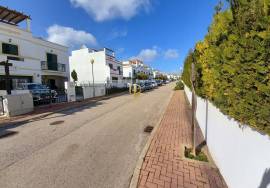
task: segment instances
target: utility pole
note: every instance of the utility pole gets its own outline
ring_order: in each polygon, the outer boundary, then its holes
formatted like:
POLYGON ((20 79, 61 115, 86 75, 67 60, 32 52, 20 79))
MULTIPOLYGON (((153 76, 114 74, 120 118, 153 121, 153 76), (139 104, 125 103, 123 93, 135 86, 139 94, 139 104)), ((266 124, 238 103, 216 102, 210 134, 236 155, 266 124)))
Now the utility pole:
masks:
POLYGON ((13 65, 10 63, 8 63, 8 59, 7 61, 4 61, 0 62, 0 66, 4 66, 5 70, 5 77, 4 75, 5 79, 6 89, 8 95, 12 94, 11 93, 10 80, 11 80, 10 76, 9 67, 13 65))
POLYGON ((192 62, 191 73, 191 77, 192 93, 192 153, 195 157, 196 155, 196 114, 197 104, 197 100, 195 91, 196 77, 195 67, 194 62, 192 62))

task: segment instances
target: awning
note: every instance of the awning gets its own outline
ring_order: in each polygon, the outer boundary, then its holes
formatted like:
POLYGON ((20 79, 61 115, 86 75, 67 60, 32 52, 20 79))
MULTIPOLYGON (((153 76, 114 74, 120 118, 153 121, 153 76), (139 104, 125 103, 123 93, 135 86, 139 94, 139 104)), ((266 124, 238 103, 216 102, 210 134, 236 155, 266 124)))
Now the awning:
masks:
POLYGON ((0 22, 7 23, 7 24, 16 25, 25 20, 26 19, 31 19, 30 16, 26 15, 23 13, 18 12, 14 10, 12 10, 7 7, 0 6, 0 22))

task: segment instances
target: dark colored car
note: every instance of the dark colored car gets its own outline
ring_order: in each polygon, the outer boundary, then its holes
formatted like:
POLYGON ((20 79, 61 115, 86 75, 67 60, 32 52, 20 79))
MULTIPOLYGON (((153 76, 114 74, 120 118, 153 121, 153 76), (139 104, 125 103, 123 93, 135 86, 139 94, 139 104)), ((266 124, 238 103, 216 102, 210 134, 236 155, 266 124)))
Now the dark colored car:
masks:
POLYGON ((146 82, 145 85, 145 89, 148 90, 152 89, 152 84, 150 82, 146 82))
POLYGON ((140 86, 141 92, 144 92, 146 89, 146 87, 144 83, 139 83, 138 85, 140 86))
POLYGON ((158 86, 162 86, 163 83, 162 80, 158 80, 156 81, 158 85, 158 86))
POLYGON ((27 83, 22 86, 22 89, 27 90, 29 90, 33 97, 33 99, 34 103, 43 102, 50 102, 50 100, 55 100, 55 99, 57 96, 57 92, 53 90, 52 90, 46 86, 41 84, 35 83, 27 83))

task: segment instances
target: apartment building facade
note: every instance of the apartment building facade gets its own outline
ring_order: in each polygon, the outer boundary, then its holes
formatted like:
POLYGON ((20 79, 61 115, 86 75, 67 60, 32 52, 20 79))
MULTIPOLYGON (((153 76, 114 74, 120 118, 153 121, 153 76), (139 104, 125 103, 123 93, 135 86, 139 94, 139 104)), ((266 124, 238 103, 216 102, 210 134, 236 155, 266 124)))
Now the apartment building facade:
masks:
MULTIPOLYGON (((13 65, 10 68, 11 87, 14 91, 21 83, 40 83, 45 84, 54 89, 64 89, 64 82, 69 80, 68 48, 33 36, 33 35, 30 29, 30 17, 16 11, 0 6, 0 61, 7 61, 13 65), (27 27, 25 30, 17 25, 23 21, 27 21, 27 27)), ((5 71, 3 65, 0 68, 0 90, 4 90, 6 89, 5 71)))
POLYGON ((106 48, 99 50, 90 49, 84 46, 78 50, 72 51, 70 58, 69 56, 70 70, 71 73, 74 69, 78 76, 78 83, 88 83, 92 84, 94 79, 94 84, 104 84, 121 81, 123 78, 123 68, 122 63, 116 58, 113 50, 106 48), (93 66, 92 64, 93 61, 93 66))
POLYGON ((147 75, 148 75, 149 79, 153 79, 153 69, 150 67, 144 64, 143 61, 136 59, 132 60, 126 61, 123 62, 123 74, 124 78, 132 78, 132 79, 136 78, 137 74, 139 73, 143 73, 147 75))

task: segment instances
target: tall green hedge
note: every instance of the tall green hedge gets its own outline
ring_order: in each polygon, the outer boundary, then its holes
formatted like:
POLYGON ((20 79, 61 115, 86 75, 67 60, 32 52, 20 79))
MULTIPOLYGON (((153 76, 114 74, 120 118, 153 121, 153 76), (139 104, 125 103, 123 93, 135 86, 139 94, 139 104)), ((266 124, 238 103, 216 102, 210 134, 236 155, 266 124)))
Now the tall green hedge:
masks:
POLYGON ((208 32, 203 41, 198 42, 193 50, 188 55, 185 61, 184 69, 182 77, 183 81, 190 87, 190 81, 191 63, 194 61, 197 73, 196 88, 196 93, 201 96, 210 100, 226 114, 234 118, 240 122, 270 135, 270 0, 229 0, 230 6, 227 10, 222 11, 217 11, 208 32))

